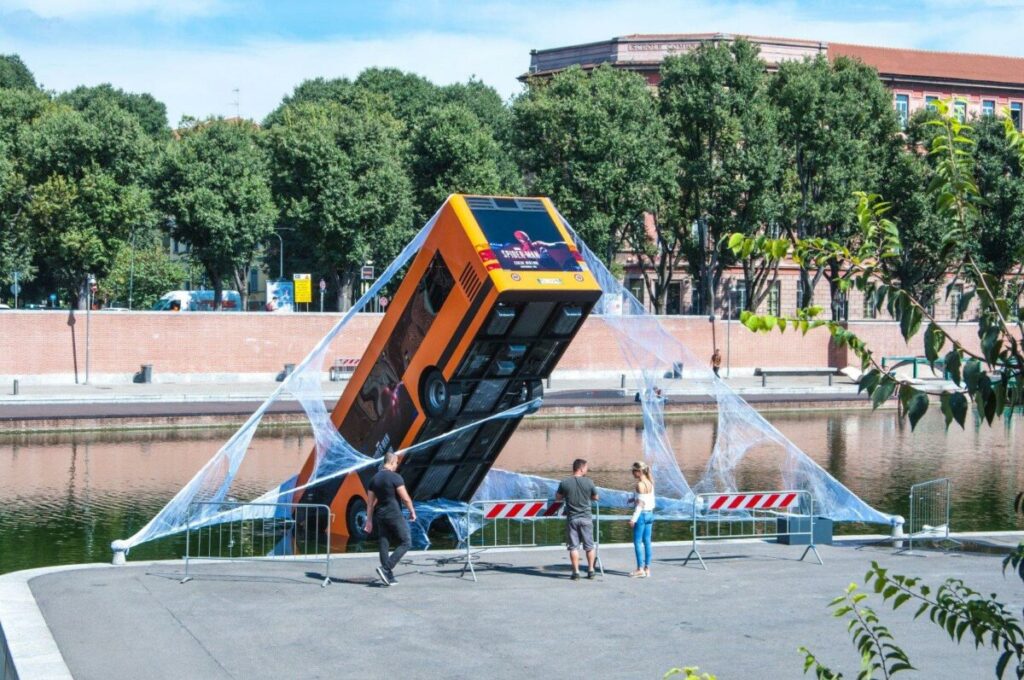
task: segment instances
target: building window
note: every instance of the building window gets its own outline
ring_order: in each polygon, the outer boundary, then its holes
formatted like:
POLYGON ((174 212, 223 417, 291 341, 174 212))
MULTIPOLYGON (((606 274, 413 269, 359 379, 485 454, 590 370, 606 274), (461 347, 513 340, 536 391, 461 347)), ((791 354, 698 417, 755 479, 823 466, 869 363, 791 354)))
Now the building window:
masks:
POLYGON ((730 311, 730 318, 737 319, 740 317, 741 313, 747 306, 748 293, 747 289, 746 282, 735 282, 731 289, 731 302, 732 308, 730 311))
POLYGON ((668 285, 667 298, 665 313, 671 315, 677 315, 681 314, 681 298, 682 282, 672 282, 668 285))
POLYGON ((772 282, 772 284, 768 292, 767 301, 767 314, 777 317, 781 315, 781 308, 780 287, 781 285, 779 281, 772 282))
POLYGON ((636 299, 643 307, 644 301, 644 284, 643 279, 630 279, 628 286, 629 291, 636 299))
POLYGON ((1010 115, 1014 126, 1018 131, 1022 130, 1022 102, 1012 102, 1010 105, 1010 115))
POLYGON ((965 123, 967 118, 967 105, 966 101, 960 100, 954 101, 954 115, 961 123, 965 123))
POLYGON ((905 129, 907 127, 909 119, 909 95, 905 94, 895 94, 895 109, 899 119, 901 128, 905 129))
POLYGON ((950 310, 949 314, 950 318, 957 321, 961 320, 960 308, 963 296, 963 284, 956 284, 950 291, 949 296, 950 310))
POLYGON ((690 315, 698 315, 702 313, 703 308, 701 291, 699 286, 693 285, 691 289, 691 298, 690 315))
POLYGON ((252 294, 260 291, 259 282, 259 270, 253 266, 249 271, 248 282, 248 293, 252 294))
POLYGON ((995 116, 995 100, 982 100, 982 116, 995 116))
POLYGON ((874 296, 872 293, 865 291, 863 301, 863 318, 868 319, 877 319, 877 311, 874 305, 874 296))
POLYGON ((931 112, 935 112, 936 110, 935 102, 938 102, 939 96, 929 95, 925 97, 926 106, 927 110, 931 112))
POLYGON ((838 314, 836 316, 837 320, 848 321, 849 315, 849 303, 847 295, 845 292, 838 292, 834 304, 838 314))

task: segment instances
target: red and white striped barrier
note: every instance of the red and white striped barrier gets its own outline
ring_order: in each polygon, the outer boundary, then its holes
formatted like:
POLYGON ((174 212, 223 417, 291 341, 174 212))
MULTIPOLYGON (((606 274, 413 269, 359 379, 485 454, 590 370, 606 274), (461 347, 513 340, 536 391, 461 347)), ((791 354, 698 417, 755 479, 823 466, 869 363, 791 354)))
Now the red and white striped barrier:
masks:
POLYGON ((815 545, 814 530, 814 499, 807 490, 780 490, 776 491, 732 492, 697 494, 693 498, 692 548, 683 564, 688 564, 690 557, 696 557, 705 571, 707 567, 698 549, 698 542, 723 539, 776 539, 780 542, 793 543, 806 543, 807 547, 800 558, 801 562, 809 553, 813 553, 819 564, 823 564, 815 545))
POLYGON ((754 510, 777 509, 789 509, 795 504, 799 497, 797 492, 782 492, 780 493, 728 493, 706 496, 705 501, 709 510, 754 510))
POLYGON ((555 517, 561 514, 564 504, 560 501, 514 501, 510 502, 497 502, 485 509, 485 519, 526 519, 538 517, 555 517))

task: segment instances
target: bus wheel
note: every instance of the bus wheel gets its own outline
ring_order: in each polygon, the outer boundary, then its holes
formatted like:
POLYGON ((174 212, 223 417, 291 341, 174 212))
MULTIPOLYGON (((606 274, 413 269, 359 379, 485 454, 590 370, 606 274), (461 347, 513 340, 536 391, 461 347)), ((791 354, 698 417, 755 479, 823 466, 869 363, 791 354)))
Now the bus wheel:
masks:
POLYGON ((440 370, 436 368, 430 368, 425 371, 421 380, 420 391, 420 401, 426 415, 431 418, 437 418, 445 416, 448 409, 451 395, 449 387, 440 370))
POLYGON ((371 536, 365 531, 365 526, 367 519, 367 505, 365 500, 360 497, 355 497, 349 504, 346 515, 346 521, 350 539, 357 541, 362 541, 367 539, 371 536))

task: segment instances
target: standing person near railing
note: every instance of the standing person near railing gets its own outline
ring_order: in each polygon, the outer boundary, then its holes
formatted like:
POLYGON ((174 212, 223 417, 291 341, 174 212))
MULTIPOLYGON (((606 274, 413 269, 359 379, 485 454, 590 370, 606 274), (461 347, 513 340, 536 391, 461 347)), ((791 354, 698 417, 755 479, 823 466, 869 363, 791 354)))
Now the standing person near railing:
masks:
POLYGON ((394 569, 411 546, 409 525, 402 513, 400 502, 409 509, 409 521, 416 521, 416 514, 413 503, 402 478, 396 471, 399 461, 398 456, 393 453, 386 453, 382 467, 371 480, 368 487, 368 505, 365 532, 370 535, 376 523, 378 530, 379 556, 381 564, 376 571, 383 585, 388 586, 394 585, 398 582, 393 573, 394 569), (399 544, 389 556, 390 541, 395 541, 399 544))
POLYGON ((581 545, 586 554, 588 569, 587 578, 592 580, 596 577, 595 568, 595 546, 593 538, 593 527, 591 503, 599 500, 594 483, 587 476, 587 460, 577 458, 573 463, 573 475, 560 482, 556 495, 556 500, 565 501, 566 515, 566 540, 572 566, 571 580, 579 580, 579 550, 581 545))
POLYGON ((633 539, 637 564, 637 569, 630 574, 631 577, 649 577, 652 557, 652 543, 653 511, 655 507, 655 499, 653 478, 650 466, 641 460, 633 463, 631 471, 636 481, 634 492, 634 502, 636 507, 630 520, 630 525, 633 529, 633 539))

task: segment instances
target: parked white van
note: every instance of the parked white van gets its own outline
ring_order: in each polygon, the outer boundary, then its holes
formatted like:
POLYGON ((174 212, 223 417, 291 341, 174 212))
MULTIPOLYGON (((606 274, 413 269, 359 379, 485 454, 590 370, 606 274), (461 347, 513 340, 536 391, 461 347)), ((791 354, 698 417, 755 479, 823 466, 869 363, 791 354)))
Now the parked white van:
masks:
MULTIPOLYGON (((152 308, 155 311, 214 311, 214 291, 208 290, 189 291, 185 290, 169 291, 157 301, 152 308)), ((240 294, 233 290, 224 290, 221 297, 221 311, 242 311, 240 294)))

